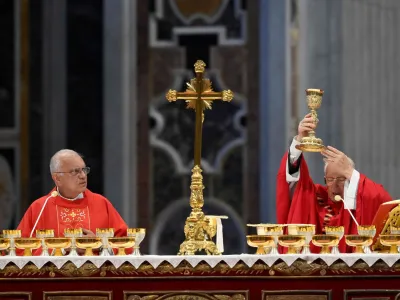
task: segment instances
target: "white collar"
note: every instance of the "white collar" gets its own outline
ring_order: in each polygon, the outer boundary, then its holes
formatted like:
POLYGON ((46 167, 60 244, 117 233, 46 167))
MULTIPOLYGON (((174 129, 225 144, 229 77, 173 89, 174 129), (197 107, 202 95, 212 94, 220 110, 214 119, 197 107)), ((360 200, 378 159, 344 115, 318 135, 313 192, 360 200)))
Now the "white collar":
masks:
POLYGON ((69 201, 73 201, 84 198, 83 193, 78 194, 75 198, 69 198, 62 196, 60 192, 59 191, 58 186, 57 188, 58 196, 59 196, 64 199, 69 201))

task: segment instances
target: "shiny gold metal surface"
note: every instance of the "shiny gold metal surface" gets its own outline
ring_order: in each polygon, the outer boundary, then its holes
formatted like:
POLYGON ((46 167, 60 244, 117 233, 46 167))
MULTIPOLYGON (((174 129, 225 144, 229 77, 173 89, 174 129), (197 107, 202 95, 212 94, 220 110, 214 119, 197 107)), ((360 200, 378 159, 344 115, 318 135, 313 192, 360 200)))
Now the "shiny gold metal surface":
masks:
POLYGON ((323 254, 328 254, 332 252, 328 248, 330 247, 334 247, 338 245, 339 241, 339 237, 338 235, 330 234, 317 234, 312 237, 312 243, 317 246, 322 248, 321 249, 320 253, 323 254))
POLYGON ((15 244, 16 248, 25 250, 24 251, 24 256, 32 256, 32 250, 34 249, 38 249, 41 245, 41 240, 37 238, 15 238, 15 244))
POLYGON ((188 82, 186 91, 182 92, 178 92, 174 90, 169 90, 166 95, 167 100, 171 102, 181 99, 185 100, 188 108, 195 110, 195 132, 194 155, 194 165, 192 172, 190 190, 191 190, 190 203, 192 210, 186 221, 184 226, 185 240, 180 246, 178 255, 193 255, 204 250, 207 255, 216 255, 221 254, 218 250, 213 240, 209 237, 211 230, 202 210, 204 204, 203 193, 204 186, 201 165, 202 133, 202 128, 204 120, 204 109, 211 109, 212 102, 216 100, 229 101, 233 100, 233 93, 229 90, 218 92, 213 91, 211 80, 203 78, 206 64, 199 59, 194 65, 194 69, 196 76, 188 82))
MULTIPOLYGON (((317 111, 320 107, 322 103, 322 98, 324 91, 320 89, 307 89, 306 91, 307 105, 310 110, 313 121, 316 126, 318 124, 317 111)), ((325 147, 321 139, 315 136, 315 131, 313 130, 308 132, 308 136, 302 138, 300 144, 295 147, 301 151, 308 152, 321 152, 325 147)))
POLYGON ((44 241, 47 247, 51 249, 55 249, 53 256, 62 256, 62 250, 71 246, 71 239, 66 237, 55 237, 51 238, 45 238, 44 241))
POLYGON ((132 237, 111 237, 113 238, 108 238, 108 241, 111 247, 113 248, 117 248, 118 250, 117 256, 118 255, 126 255, 125 250, 125 249, 133 247, 135 243, 135 239, 132 237))
POLYGON ((99 237, 78 237, 80 238, 76 238, 76 244, 78 248, 85 249, 84 257, 85 256, 93 256, 93 249, 98 249, 102 244, 101 238, 99 237))
POLYGON ((273 246, 274 242, 274 238, 273 236, 263 235, 248 235, 246 236, 247 240, 247 244, 252 247, 256 247, 257 249, 256 253, 254 254, 262 255, 266 254, 265 249, 265 247, 269 247, 273 246))
POLYGON ((400 245, 400 234, 394 234, 382 235, 382 233, 379 237, 381 244, 385 246, 389 246, 390 248, 390 254, 397 254, 399 253, 398 248, 400 245))
POLYGON ((369 247, 372 243, 373 240, 371 236, 361 235, 346 235, 345 238, 346 244, 353 247, 356 247, 355 252, 356 253, 365 253, 363 247, 369 247))
POLYGON ((306 240, 304 235, 282 235, 278 237, 278 242, 281 246, 289 248, 287 254, 296 254, 297 252, 297 248, 305 246, 304 245, 306 240))

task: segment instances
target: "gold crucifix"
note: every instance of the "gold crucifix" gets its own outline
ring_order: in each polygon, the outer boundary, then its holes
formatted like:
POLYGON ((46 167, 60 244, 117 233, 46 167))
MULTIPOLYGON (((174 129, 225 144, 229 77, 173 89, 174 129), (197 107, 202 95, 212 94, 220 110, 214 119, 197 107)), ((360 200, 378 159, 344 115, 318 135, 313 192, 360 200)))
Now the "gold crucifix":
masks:
POLYGON ((195 109, 195 130, 194 153, 194 165, 192 172, 190 190, 191 188, 190 205, 192 210, 185 223, 184 231, 186 239, 180 246, 179 255, 194 255, 196 252, 204 250, 207 254, 220 254, 211 238, 215 235, 215 224, 205 217, 202 208, 204 204, 203 193, 204 186, 201 166, 202 132, 202 124, 204 120, 204 110, 212 108, 212 101, 219 100, 230 102, 233 98, 233 94, 231 90, 225 90, 221 92, 216 92, 212 90, 211 80, 203 78, 206 64, 199 59, 194 65, 196 78, 191 79, 190 83, 187 83, 187 90, 184 92, 178 92, 170 89, 166 95, 167 101, 172 102, 178 100, 186 100, 187 108, 195 109))

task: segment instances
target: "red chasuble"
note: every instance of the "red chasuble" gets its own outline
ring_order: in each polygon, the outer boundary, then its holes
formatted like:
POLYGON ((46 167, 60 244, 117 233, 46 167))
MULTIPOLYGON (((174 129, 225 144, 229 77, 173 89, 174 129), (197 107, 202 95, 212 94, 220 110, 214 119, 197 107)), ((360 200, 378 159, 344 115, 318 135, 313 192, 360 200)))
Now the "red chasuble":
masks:
MULTIPOLYGON (((350 234, 357 234, 357 226, 351 217, 349 213, 344 207, 343 202, 334 202, 328 198, 327 187, 318 184, 314 184, 309 174, 308 168, 303 156, 301 155, 298 161, 300 161, 300 178, 296 185, 292 198, 290 198, 290 194, 289 185, 286 180, 286 164, 288 164, 288 153, 284 154, 277 177, 277 194, 276 198, 277 214, 277 222, 280 224, 316 224, 316 234, 323 234, 325 226, 344 226, 345 230, 345 235, 350 234)), ((380 205, 384 202, 392 200, 390 195, 384 190, 383 186, 376 183, 369 179, 361 173, 357 191, 356 210, 351 210, 359 225, 371 225, 374 217, 380 205)), ((339 246, 340 252, 352 252, 352 247, 346 246, 344 237, 339 246)), ((315 246, 311 243, 310 248, 312 252, 319 253, 320 248, 315 246)))
MULTIPOLYGON (((119 214, 109 201, 104 196, 94 193, 87 189, 85 190, 83 198, 71 201, 62 198, 58 196, 49 199, 38 222, 32 237, 36 237, 36 229, 54 229, 54 233, 55 237, 64 237, 64 228, 82 228, 91 230, 94 233, 96 233, 96 228, 114 228, 114 236, 126 236, 127 230, 127 226, 119 214)), ((17 229, 21 230, 22 237, 29 237, 33 227, 46 200, 51 195, 51 191, 47 196, 42 197, 32 203, 26 212, 17 229)))

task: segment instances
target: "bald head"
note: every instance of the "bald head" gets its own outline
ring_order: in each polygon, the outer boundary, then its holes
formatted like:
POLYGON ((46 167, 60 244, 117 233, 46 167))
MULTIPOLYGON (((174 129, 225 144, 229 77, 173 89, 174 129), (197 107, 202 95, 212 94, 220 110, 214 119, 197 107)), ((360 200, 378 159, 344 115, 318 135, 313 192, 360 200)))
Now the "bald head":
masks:
MULTIPOLYGON (((355 164, 353 160, 349 157, 347 157, 348 160, 350 164, 353 168, 355 168, 355 164)), ((329 162, 325 162, 324 165, 324 173, 326 176, 326 172, 329 162)))
POLYGON ((50 173, 52 173, 60 171, 60 169, 62 162, 65 158, 78 157, 82 157, 80 154, 75 151, 68 149, 62 149, 54 154, 51 159, 50 162, 50 173))

